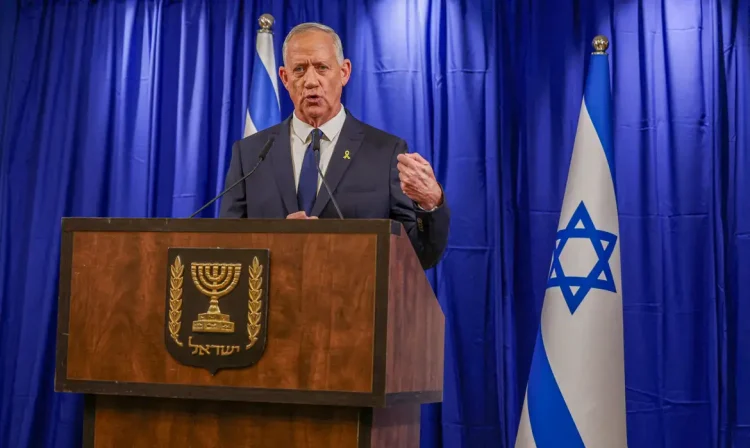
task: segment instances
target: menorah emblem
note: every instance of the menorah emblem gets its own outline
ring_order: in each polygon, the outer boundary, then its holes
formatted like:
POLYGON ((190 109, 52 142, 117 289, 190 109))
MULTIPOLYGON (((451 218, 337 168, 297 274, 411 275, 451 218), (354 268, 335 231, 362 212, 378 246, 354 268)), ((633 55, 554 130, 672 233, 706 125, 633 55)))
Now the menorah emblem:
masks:
POLYGON ((221 313, 219 306, 219 299, 228 294, 235 288, 239 281, 242 265, 238 263, 191 263, 191 273, 194 284, 199 291, 210 298, 210 303, 207 312, 199 314, 197 320, 193 321, 192 328, 194 332, 207 333, 235 333, 235 324, 230 319, 229 315, 221 313))

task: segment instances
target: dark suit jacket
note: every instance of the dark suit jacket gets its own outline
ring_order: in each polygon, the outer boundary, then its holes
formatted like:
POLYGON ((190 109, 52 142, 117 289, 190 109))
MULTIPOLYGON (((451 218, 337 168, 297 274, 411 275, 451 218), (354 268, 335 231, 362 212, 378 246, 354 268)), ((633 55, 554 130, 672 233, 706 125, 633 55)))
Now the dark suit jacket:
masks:
MULTIPOLYGON (((397 166, 397 155, 408 151, 404 140, 360 122, 347 111, 347 115, 326 172, 326 179, 345 219, 392 219, 402 223, 424 268, 430 268, 439 261, 446 247, 449 230, 450 212, 446 199, 437 210, 430 212, 422 211, 401 190, 397 166), (343 156, 349 151, 349 159, 343 156)), ((236 142, 233 146, 231 161, 226 180, 226 186, 232 185, 256 165, 260 151, 271 135, 275 138, 267 157, 250 177, 227 193, 222 199, 220 218, 258 218, 281 219, 298 210, 291 154, 290 132, 291 116, 281 123, 236 142)), ((322 184, 311 215, 321 218, 339 218, 325 188, 322 184)))

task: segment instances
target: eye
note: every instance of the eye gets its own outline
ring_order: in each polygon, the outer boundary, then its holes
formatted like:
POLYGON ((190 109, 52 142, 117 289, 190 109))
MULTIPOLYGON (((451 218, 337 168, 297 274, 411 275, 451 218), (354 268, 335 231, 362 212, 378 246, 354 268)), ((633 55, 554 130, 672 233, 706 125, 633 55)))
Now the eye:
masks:
POLYGON ((318 66, 318 70, 323 71, 329 70, 328 69, 329 67, 327 65, 321 64, 319 65, 318 66))

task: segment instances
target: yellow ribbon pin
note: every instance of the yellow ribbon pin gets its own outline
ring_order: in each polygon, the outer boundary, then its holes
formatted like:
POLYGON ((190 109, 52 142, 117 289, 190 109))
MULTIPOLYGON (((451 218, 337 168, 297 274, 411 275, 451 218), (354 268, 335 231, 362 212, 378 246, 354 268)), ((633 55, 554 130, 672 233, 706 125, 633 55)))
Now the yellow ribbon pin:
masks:
POLYGON ((343 158, 349 160, 350 160, 350 152, 349 150, 345 150, 343 158))

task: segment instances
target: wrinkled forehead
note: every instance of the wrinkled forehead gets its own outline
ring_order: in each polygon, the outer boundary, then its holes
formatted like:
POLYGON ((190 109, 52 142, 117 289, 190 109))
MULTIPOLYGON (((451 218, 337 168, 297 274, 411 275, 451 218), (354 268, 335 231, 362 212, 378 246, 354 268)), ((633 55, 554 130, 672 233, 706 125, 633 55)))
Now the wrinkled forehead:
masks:
POLYGON ((289 64, 311 61, 328 61, 336 59, 336 52, 334 38, 329 34, 320 30, 307 30, 291 37, 288 42, 286 52, 286 58, 289 64))

